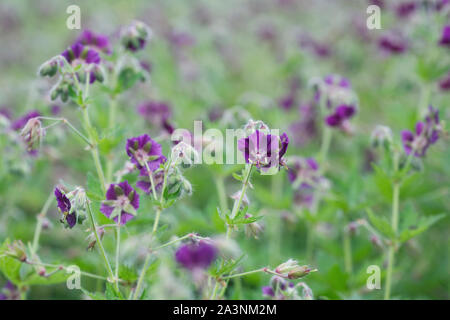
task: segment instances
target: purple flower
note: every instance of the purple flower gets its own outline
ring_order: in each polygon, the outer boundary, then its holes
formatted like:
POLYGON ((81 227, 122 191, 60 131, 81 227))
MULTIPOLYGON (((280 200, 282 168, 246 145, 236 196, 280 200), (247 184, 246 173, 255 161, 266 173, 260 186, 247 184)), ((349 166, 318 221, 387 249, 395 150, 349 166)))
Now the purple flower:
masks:
POLYGON ((380 49, 386 53, 391 54, 400 54, 405 52, 407 48, 407 43, 405 39, 400 35, 396 33, 390 33, 382 36, 378 41, 378 45, 380 49))
POLYGON ((356 111, 355 107, 351 105, 339 105, 330 116, 329 114, 325 119, 326 124, 331 127, 340 127, 341 129, 345 128, 345 123, 351 118, 352 118, 356 111))
POLYGON ((403 130, 401 134, 402 136, 402 141, 404 149, 407 155, 411 154, 413 151, 415 157, 421 157, 425 156, 426 152, 430 145, 436 143, 439 138, 440 134, 442 130, 441 124, 439 118, 439 110, 435 109, 431 106, 429 106, 429 112, 425 118, 425 122, 419 121, 416 125, 414 133, 408 130, 403 130))
POLYGON ((11 126, 12 129, 18 131, 16 130, 21 130, 27 123, 30 119, 35 118, 41 116, 41 115, 38 110, 33 110, 31 111, 30 111, 26 114, 13 122, 11 126))
POLYGON ((243 152, 246 163, 254 164, 258 169, 267 170, 270 168, 283 162, 282 157, 286 151, 289 141, 288 136, 284 133, 281 138, 277 136, 265 133, 257 129, 254 133, 250 134, 247 138, 243 138, 238 141, 238 149, 243 152))
POLYGON ((442 91, 446 91, 450 90, 450 73, 443 78, 443 79, 439 81, 439 87, 442 91))
POLYGON ((139 207, 139 194, 129 185, 128 181, 124 181, 118 184, 111 184, 108 189, 106 193, 106 200, 103 201, 101 205, 100 211, 107 217, 114 220, 117 224, 120 215, 120 225, 126 224, 130 220, 136 215, 136 211, 139 207))
POLYGON ((439 42, 439 43, 441 46, 445 46, 450 47, 450 25, 447 25, 443 27, 441 38, 439 42))
POLYGON ((63 218, 62 218, 61 222, 66 223, 69 228, 73 228, 75 225, 77 221, 77 216, 75 211, 71 212, 71 203, 69 199, 67 197, 59 188, 55 188, 54 190, 54 194, 56 198, 57 202, 57 206, 61 214, 63 214, 63 218))
POLYGON ((0 291, 0 300, 19 300, 20 298, 20 293, 18 289, 12 282, 8 280, 6 284, 0 291))
POLYGON ((300 121, 294 123, 290 125, 289 130, 290 134, 293 139, 294 144, 298 146, 302 146, 314 138, 317 134, 316 112, 314 103, 308 103, 299 107, 300 121))
POLYGON ((166 158, 162 154, 162 148, 160 144, 153 140, 152 140, 150 136, 146 134, 140 136, 131 138, 127 140, 126 149, 127 154, 130 158, 132 163, 134 163, 141 171, 141 175, 147 175, 147 165, 149 170, 153 172, 160 167, 160 165, 166 161, 166 158))
POLYGON ((142 103, 137 107, 137 112, 147 121, 151 124, 160 128, 164 129, 168 134, 172 134, 174 130, 173 126, 170 124, 169 119, 172 115, 171 107, 166 102, 154 101, 146 101, 142 103))
POLYGON ((263 286, 262 288, 262 292, 263 296, 270 297, 275 297, 275 294, 271 286, 263 286))
POLYGON ((414 13, 417 7, 417 5, 415 1, 409 1, 401 3, 395 8, 396 14, 399 18, 407 18, 412 14, 414 13))
POLYGON ((1 109, 0 107, 0 115, 4 117, 9 120, 11 120, 12 116, 11 110, 10 109, 6 107, 2 107, 1 109))
POLYGON ((112 53, 111 52, 111 49, 109 40, 107 36, 102 34, 96 33, 90 30, 84 30, 79 36, 76 41, 76 43, 81 43, 82 45, 86 45, 95 49, 95 50, 104 52, 108 54, 112 53))
MULTIPOLYGON (((100 56, 97 51, 87 46, 85 46, 79 42, 77 42, 61 53, 61 54, 72 67, 76 67, 76 66, 81 64, 85 65, 92 64, 98 65, 101 61, 100 56)), ((90 77, 89 79, 90 83, 93 83, 99 75, 94 69, 90 73, 90 77)), ((100 83, 103 79, 99 79, 100 83)), ((81 76, 78 74, 79 78, 81 76)))
POLYGON ((191 271, 199 269, 207 269, 216 258, 217 256, 217 249, 213 245, 208 243, 205 241, 201 241, 197 243, 184 244, 179 247, 175 254, 175 258, 178 263, 183 267, 191 271))
POLYGON ((436 2, 436 7, 435 7, 437 11, 440 11, 448 5, 450 5, 450 0, 438 0, 437 4, 436 2))

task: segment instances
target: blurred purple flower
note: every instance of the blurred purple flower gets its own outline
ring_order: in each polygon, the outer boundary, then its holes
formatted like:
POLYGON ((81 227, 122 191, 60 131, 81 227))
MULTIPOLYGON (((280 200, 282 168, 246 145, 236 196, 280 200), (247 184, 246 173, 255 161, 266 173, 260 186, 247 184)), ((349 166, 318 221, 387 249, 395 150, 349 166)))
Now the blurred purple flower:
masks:
POLYGON ((403 37, 396 33, 389 33, 391 34, 386 34, 381 37, 378 41, 378 45, 380 49, 386 53, 393 54, 400 54, 405 52, 407 48, 407 43, 405 39, 403 37))
POLYGON ((6 284, 0 291, 0 300, 20 300, 20 293, 18 289, 12 282, 8 280, 6 284))
POLYGON ((52 115, 56 116, 60 114, 61 112, 61 107, 58 105, 55 104, 50 106, 50 111, 52 115))
POLYGON ((199 269, 207 269, 216 258, 217 256, 217 251, 216 247, 210 244, 205 241, 201 241, 197 243, 184 244, 179 247, 175 254, 175 258, 178 263, 183 267, 191 271, 199 269))
POLYGON ((345 122, 347 121, 354 116, 356 110, 355 106, 349 105, 340 105, 335 109, 333 113, 325 118, 325 121, 328 126, 333 127, 338 127, 343 128, 344 125, 345 127, 345 122))
POLYGON ((410 155, 413 151, 415 157, 421 157, 425 156, 426 152, 430 145, 436 143, 439 138, 442 128, 439 117, 439 110, 429 106, 429 112, 425 118, 425 122, 419 121, 416 125, 414 133, 408 130, 403 130, 401 134, 402 134, 402 141, 404 149, 407 155, 410 155))
POLYGON ((262 292, 263 296, 270 297, 275 297, 275 294, 271 286, 263 286, 262 288, 262 292))
POLYGON ((445 77, 439 81, 439 86, 442 91, 446 91, 450 90, 450 73, 445 76, 447 77, 445 77))
POLYGON ((407 1, 397 5, 395 9, 396 15, 400 18, 407 18, 411 16, 416 10, 417 9, 417 5, 416 1, 407 1))
MULTIPOLYGON (((146 175, 141 175, 139 176, 139 180, 137 181, 136 186, 137 187, 144 191, 146 194, 150 194, 152 192, 152 188, 150 179, 147 173, 146 175)), ((164 179, 164 172, 165 171, 161 170, 153 174, 153 180, 155 184, 155 190, 158 191, 162 188, 163 183, 164 179)))
POLYGON ((171 109, 168 103, 160 101, 145 101, 138 105, 137 111, 143 118, 151 124, 157 127, 165 130, 168 134, 172 134, 175 128, 170 124, 169 119, 172 115, 171 109))
POLYGON ((293 139, 293 143, 298 146, 303 146, 311 140, 317 135, 316 112, 314 103, 307 103, 299 107, 300 120, 290 125, 289 130, 293 139))
POLYGON ((118 184, 111 184, 108 189, 106 193, 106 200, 103 201, 99 210, 107 217, 114 220, 117 223, 120 215, 120 224, 124 225, 136 215, 136 211, 139 207, 139 194, 129 185, 128 181, 124 181, 118 184))
POLYGON ((40 112, 36 110, 31 110, 33 111, 30 111, 26 114, 13 122, 11 126, 12 129, 17 131, 22 129, 27 123, 30 119, 35 118, 41 116, 40 112))
POLYGON ((81 43, 82 45, 86 45, 95 49, 95 50, 104 52, 108 54, 112 53, 111 52, 111 48, 109 40, 107 36, 102 34, 96 33, 90 30, 84 30, 79 36, 76 41, 76 43, 81 43))
POLYGON ((445 46, 450 47, 450 25, 447 25, 443 27, 441 38, 439 42, 439 43, 441 46, 445 46))
POLYGON ((160 165, 166 161, 166 158, 162 154, 162 148, 160 144, 153 140, 152 140, 150 136, 146 134, 140 136, 131 138, 127 140, 126 149, 127 154, 130 158, 132 163, 134 163, 141 172, 142 175, 146 175, 147 171, 146 166, 148 166, 148 169, 152 171, 152 172, 159 168, 160 165))

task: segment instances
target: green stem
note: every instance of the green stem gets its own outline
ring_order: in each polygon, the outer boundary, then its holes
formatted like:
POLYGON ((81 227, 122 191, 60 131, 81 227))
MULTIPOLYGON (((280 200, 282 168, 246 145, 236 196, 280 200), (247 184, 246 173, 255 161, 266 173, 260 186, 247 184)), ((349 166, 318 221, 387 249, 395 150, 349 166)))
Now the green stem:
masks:
POLYGON ((35 230, 33 239, 31 256, 33 257, 36 253, 38 249, 40 236, 42 229, 42 227, 43 221, 53 200, 54 194, 53 196, 53 192, 51 192, 37 218, 38 219, 35 230))
POLYGON ((265 268, 262 268, 258 269, 246 272, 241 273, 228 276, 222 277, 221 278, 222 280, 234 278, 239 277, 245 276, 251 274, 262 272, 266 271, 265 270, 265 268))
MULTIPOLYGON (((388 256, 388 266, 386 280, 386 286, 384 299, 389 301, 391 292, 392 280, 393 269, 395 258, 395 254, 396 244, 394 240, 389 247, 388 256)), ((396 234, 398 229, 399 207, 399 203, 400 187, 399 183, 394 183, 393 189, 392 212, 392 219, 391 223, 394 233, 396 234)))
POLYGON ((324 128, 322 138, 321 146, 319 156, 319 162, 323 165, 327 164, 326 163, 327 158, 330 145, 332 138, 332 131, 328 126, 324 125, 324 128))
POLYGON ((234 202, 233 210, 232 210, 230 218, 233 219, 237 214, 241 206, 243 198, 244 198, 246 190, 251 174, 253 168, 253 164, 252 164, 248 167, 247 172, 247 173, 244 179, 243 185, 242 187, 240 196, 238 200, 234 202))
MULTIPOLYGON (((111 132, 115 126, 116 120, 117 100, 115 95, 111 95, 111 99, 109 111, 109 120, 108 127, 111 132)), ((106 177, 108 182, 111 182, 113 177, 112 178, 113 172, 113 154, 109 154, 106 159, 106 177)))
POLYGON ((97 145, 92 142, 95 141, 95 140, 92 133, 93 129, 91 123, 88 111, 86 106, 82 106, 83 117, 85 126, 92 145, 91 151, 94 161, 99 180, 101 185, 102 191, 105 195, 106 192, 105 179, 100 159, 97 145))
POLYGON ((417 106, 417 120, 421 119, 423 116, 428 106, 431 94, 431 87, 428 83, 423 83, 421 87, 420 100, 418 105, 417 106))
POLYGON ((145 162, 145 165, 150 182, 153 195, 154 199, 157 200, 156 189, 155 190, 155 185, 153 177, 153 172, 151 171, 150 170, 147 162, 145 162))
POLYGON ((121 212, 120 212, 118 217, 118 221, 116 231, 116 247, 115 266, 115 276, 116 282, 119 278, 120 258, 120 249, 121 231, 121 227, 120 229, 121 223, 121 212))
POLYGON ((219 199, 220 206, 222 213, 223 214, 224 214, 228 211, 228 207, 226 193, 225 189, 224 180, 223 176, 219 175, 218 174, 215 178, 216 186, 219 199))
POLYGON ((99 249, 104 262, 111 281, 114 281, 115 284, 115 285, 117 292, 119 292, 118 283, 118 281, 115 281, 114 273, 113 272, 102 243, 100 238, 98 234, 96 224, 93 215, 90 204, 88 199, 87 208, 89 209, 87 210, 89 219, 95 236, 97 245, 99 249))
POLYGON ((159 223, 159 221, 161 213, 161 209, 159 207, 156 212, 156 215, 152 231, 152 236, 154 236, 157 230, 159 223))
POLYGON ((352 273, 353 268, 352 259, 352 255, 351 240, 349 232, 346 229, 343 234, 343 240, 344 256, 344 260, 345 270, 348 274, 352 273))

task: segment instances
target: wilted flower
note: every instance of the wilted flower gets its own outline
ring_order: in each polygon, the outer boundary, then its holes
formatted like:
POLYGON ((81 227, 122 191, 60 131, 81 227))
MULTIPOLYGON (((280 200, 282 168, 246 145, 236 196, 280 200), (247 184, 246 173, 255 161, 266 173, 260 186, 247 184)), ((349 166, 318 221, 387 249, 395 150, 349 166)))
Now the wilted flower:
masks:
POLYGON ((175 258, 178 263, 183 267, 191 271, 199 269, 207 269, 216 258, 217 256, 217 249, 211 244, 207 242, 202 240, 197 243, 184 244, 178 248, 175 254, 175 258))
POLYGON ((439 138, 439 136, 443 129, 439 117, 439 110, 429 106, 429 113, 425 118, 425 122, 419 121, 416 125, 415 129, 415 133, 408 130, 402 130, 402 140, 404 149, 407 155, 411 154, 411 152, 414 152, 414 156, 419 157, 425 156, 426 152, 430 145, 435 143, 439 138))
POLYGON ((37 116, 33 118, 29 119, 25 126, 23 128, 21 132, 21 136, 26 144, 27 146, 27 151, 32 154, 36 153, 40 145, 42 139, 45 134, 45 130, 42 127, 41 122, 37 116))
POLYGON ((128 181, 124 181, 118 184, 111 184, 108 189, 106 193, 106 200, 102 201, 100 211, 107 217, 114 220, 117 223, 119 220, 120 215, 120 224, 126 224, 130 220, 135 217, 137 213, 136 211, 139 207, 139 194, 129 185, 128 181))
POLYGON ((71 201, 69 199, 63 191, 56 187, 54 191, 54 194, 56 198, 57 202, 57 206, 60 212, 63 216, 61 220, 61 222, 65 224, 66 227, 73 228, 77 222, 77 215, 76 211, 72 209, 71 201))
POLYGON ((76 43, 81 43, 82 45, 86 45, 95 49, 95 50, 104 52, 108 54, 112 53, 111 52, 111 49, 109 40, 107 36, 99 33, 94 33, 93 31, 89 30, 84 30, 78 37, 76 40, 76 43))
POLYGON ((450 25, 447 25, 443 27, 441 38, 439 42, 440 45, 450 47, 450 25))
POLYGON ((12 243, 7 245, 6 255, 10 256, 23 262, 27 260, 27 255, 25 246, 21 240, 14 240, 12 243))
MULTIPOLYGON (((85 66, 93 64, 98 65, 101 60, 100 56, 97 51, 93 49, 78 42, 74 44, 64 51, 61 54, 72 67, 75 67, 81 64, 85 66)), ((92 67, 92 70, 89 70, 90 73, 89 82, 93 83, 98 77, 100 82, 103 80, 98 68, 92 67)), ((78 72, 77 75, 83 82, 86 74, 78 72)))
POLYGON ((379 145, 388 145, 393 142, 392 141, 392 132, 390 128, 386 126, 381 125, 377 125, 371 134, 371 141, 373 146, 376 147, 379 145))
POLYGON ((287 262, 283 263, 276 268, 275 272, 279 274, 280 277, 291 279, 296 279, 301 278, 307 275, 311 272, 318 271, 306 265, 300 266, 296 260, 290 259, 287 262))
POLYGON ((125 49, 129 50, 134 52, 142 49, 145 47, 147 42, 150 38, 152 34, 151 30, 147 25, 142 22, 138 21, 134 21, 132 24, 126 27, 122 30, 121 37, 121 41, 125 49))
POLYGON ((134 163, 141 172, 142 175, 148 175, 147 170, 147 165, 149 170, 153 172, 160 167, 160 165, 166 161, 166 158, 162 154, 162 148, 160 144, 153 140, 152 140, 150 136, 146 134, 140 136, 131 138, 127 140, 126 149, 127 154, 130 158, 132 163, 134 163))
MULTIPOLYGON (((258 239, 259 235, 263 232, 264 228, 263 227, 259 222, 255 221, 256 222, 247 223, 244 225, 245 233, 247 237, 253 237, 256 239, 258 239)), ((250 214, 246 214, 244 219, 248 219, 254 217, 250 214)))

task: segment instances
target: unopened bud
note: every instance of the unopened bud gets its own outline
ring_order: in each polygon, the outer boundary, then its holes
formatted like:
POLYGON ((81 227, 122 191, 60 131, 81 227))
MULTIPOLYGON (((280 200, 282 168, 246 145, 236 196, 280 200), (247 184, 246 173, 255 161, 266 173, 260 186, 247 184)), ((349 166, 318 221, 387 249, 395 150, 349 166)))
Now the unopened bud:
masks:
POLYGON ((380 145, 387 147, 392 143, 392 132, 390 128, 386 126, 381 125, 377 125, 373 131, 372 130, 371 138, 371 142, 374 147, 376 147, 380 145))
POLYGON ((288 278, 291 279, 298 279, 303 277, 307 275, 312 271, 313 271, 309 266, 303 265, 305 266, 298 266, 291 270, 288 274, 288 278))
POLYGON ((38 72, 40 76, 46 76, 53 77, 56 73, 58 69, 58 64, 56 60, 57 59, 52 59, 43 63, 40 67, 38 72))
MULTIPOLYGON (((259 223, 255 221, 256 222, 253 222, 245 224, 245 232, 248 238, 249 237, 253 237, 256 239, 258 239, 259 235, 263 232, 264 229, 262 225, 259 223)), ((252 215, 250 214, 246 214, 245 217, 247 219, 252 217, 252 215)))

